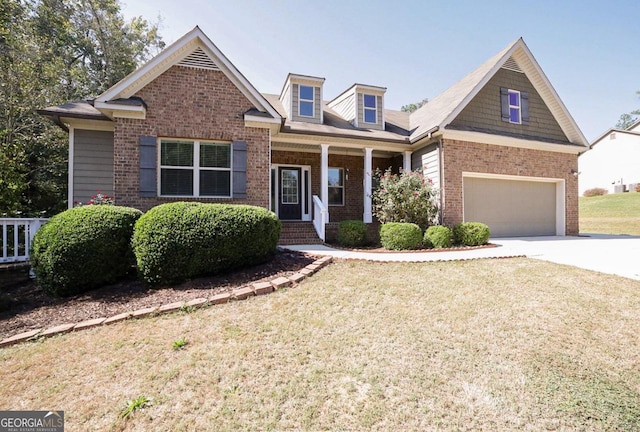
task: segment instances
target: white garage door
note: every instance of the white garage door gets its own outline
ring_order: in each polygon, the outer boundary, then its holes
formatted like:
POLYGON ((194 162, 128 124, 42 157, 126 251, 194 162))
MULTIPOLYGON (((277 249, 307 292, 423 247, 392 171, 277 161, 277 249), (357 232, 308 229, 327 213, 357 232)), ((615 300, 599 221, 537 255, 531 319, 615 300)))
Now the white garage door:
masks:
POLYGON ((464 221, 483 222, 489 226, 492 237, 556 235, 556 183, 486 178, 464 177, 464 221))

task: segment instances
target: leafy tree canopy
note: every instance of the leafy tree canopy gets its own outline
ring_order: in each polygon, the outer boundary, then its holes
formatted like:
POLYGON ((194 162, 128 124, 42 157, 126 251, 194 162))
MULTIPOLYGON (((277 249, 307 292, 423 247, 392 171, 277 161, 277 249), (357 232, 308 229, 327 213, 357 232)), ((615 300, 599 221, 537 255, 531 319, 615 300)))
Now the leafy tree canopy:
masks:
POLYGON ((158 26, 139 16, 126 23, 121 13, 121 6, 118 0, 1 0, 0 5, 0 217, 12 215, 50 215, 66 208, 67 158, 68 152, 66 134, 46 119, 36 113, 36 109, 98 95, 128 74, 162 48, 164 44, 158 32, 158 26))
POLYGON ((401 111, 406 112, 412 113, 414 112, 427 103, 428 103, 428 98, 425 98, 419 102, 415 103, 408 104, 401 107, 401 111))
MULTIPOLYGON (((629 113, 625 113, 621 115, 618 121, 615 126, 615 128, 622 129, 626 129, 635 123, 639 118, 635 116, 640 116, 640 108, 629 113)), ((640 91, 636 91, 636 94, 640 95, 640 91)))

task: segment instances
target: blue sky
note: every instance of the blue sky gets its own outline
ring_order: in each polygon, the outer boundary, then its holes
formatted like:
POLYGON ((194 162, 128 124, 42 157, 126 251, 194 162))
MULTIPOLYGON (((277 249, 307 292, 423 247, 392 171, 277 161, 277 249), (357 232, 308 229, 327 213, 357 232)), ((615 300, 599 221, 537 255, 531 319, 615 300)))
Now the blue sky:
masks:
POLYGON ((397 110, 405 104, 436 96, 521 35, 587 138, 591 141, 617 122, 620 114, 640 108, 640 99, 635 92, 640 89, 640 0, 531 1, 455 0, 430 1, 330 0, 314 1, 292 0, 122 0, 123 12, 126 18, 140 15, 155 22, 161 16, 161 33, 168 44, 198 25, 259 91, 278 94, 289 72, 325 77, 324 99, 332 99, 355 82, 386 87, 385 107, 397 110))

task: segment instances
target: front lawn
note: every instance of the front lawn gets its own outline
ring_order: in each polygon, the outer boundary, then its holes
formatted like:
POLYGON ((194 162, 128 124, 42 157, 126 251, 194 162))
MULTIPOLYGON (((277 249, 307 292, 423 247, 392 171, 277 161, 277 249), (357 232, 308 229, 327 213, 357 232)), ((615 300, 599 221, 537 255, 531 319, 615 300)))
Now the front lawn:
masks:
POLYGON ((618 234, 640 235, 640 193, 632 192, 627 193, 622 193, 591 197, 580 197, 579 201, 580 233, 618 234))
POLYGON ((241 302, 122 323, 0 350, 3 374, 0 389, 0 409, 26 410, 31 409, 64 410, 68 430, 445 430, 602 430, 633 431, 640 430, 640 384, 638 344, 640 331, 640 282, 540 261, 518 258, 425 264, 342 262, 330 266, 294 288, 241 302), (145 406, 148 397, 152 404, 122 419, 123 409, 145 406))

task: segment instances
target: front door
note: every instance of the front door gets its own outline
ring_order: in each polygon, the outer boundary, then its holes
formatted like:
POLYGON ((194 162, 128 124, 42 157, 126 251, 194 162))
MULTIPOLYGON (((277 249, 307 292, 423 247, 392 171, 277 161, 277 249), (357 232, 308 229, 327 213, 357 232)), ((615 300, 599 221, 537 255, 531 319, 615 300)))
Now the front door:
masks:
POLYGON ((302 190, 301 172, 301 168, 285 167, 279 167, 279 200, 278 215, 281 220, 300 220, 302 217, 302 198, 301 194, 302 190))

